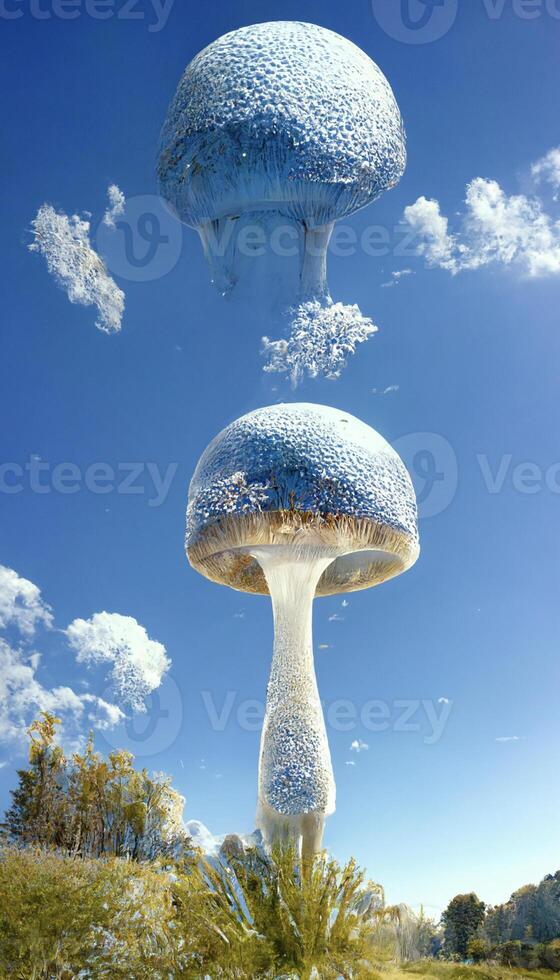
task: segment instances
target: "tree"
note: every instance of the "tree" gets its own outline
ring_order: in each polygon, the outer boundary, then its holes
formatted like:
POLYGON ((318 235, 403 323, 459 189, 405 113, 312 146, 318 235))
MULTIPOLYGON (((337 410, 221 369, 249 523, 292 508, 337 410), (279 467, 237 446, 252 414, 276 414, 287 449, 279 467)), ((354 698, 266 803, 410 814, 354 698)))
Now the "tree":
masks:
POLYGON ((444 947, 446 953, 456 954, 464 959, 467 955, 468 942, 475 937, 484 920, 485 914, 485 904, 473 893, 456 895, 449 904, 442 916, 442 920, 444 927, 444 947))
POLYGON ((11 840, 43 847, 56 847, 87 858, 109 855, 128 857, 134 860, 150 860, 160 857, 179 856, 188 845, 188 838, 183 828, 182 818, 184 799, 172 788, 170 779, 162 774, 149 774, 146 769, 134 770, 134 756, 123 750, 112 751, 106 761, 96 750, 91 732, 83 752, 67 759, 55 740, 60 720, 47 712, 29 727, 30 740, 29 769, 18 771, 19 785, 12 793, 12 805, 6 815, 4 826, 11 840))
POLYGON ((484 939, 475 937, 475 938, 470 939, 467 945, 467 957, 477 963, 479 963, 488 958, 490 954, 490 944, 484 939))
POLYGON ((33 843, 45 846, 64 846, 66 842, 66 800, 64 792, 64 778, 66 762, 63 751, 55 742, 57 731, 60 720, 49 712, 43 712, 41 717, 33 722, 27 731, 30 737, 29 760, 29 769, 18 771, 19 785, 12 793, 12 804, 6 813, 4 827, 12 837, 26 843, 33 843))
POLYGON ((505 944, 515 940, 545 943, 560 937, 560 871, 553 875, 547 875, 538 886, 526 885, 515 891, 507 902, 488 910, 484 926, 484 932, 488 940, 495 945, 505 944))

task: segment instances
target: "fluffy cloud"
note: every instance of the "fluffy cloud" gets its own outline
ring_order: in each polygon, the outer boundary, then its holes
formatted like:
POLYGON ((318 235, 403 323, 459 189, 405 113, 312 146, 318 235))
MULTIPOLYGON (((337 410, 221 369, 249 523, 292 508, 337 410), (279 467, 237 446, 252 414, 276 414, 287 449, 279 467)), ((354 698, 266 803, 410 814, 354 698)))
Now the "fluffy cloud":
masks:
MULTIPOLYGON (((493 264, 518 268, 522 273, 531 277, 560 274, 560 220, 546 210, 542 201, 538 196, 507 195, 497 182, 478 177, 467 186, 464 211, 456 231, 450 232, 448 219, 442 214, 439 202, 422 197, 404 210, 405 221, 418 239, 417 253, 423 256, 428 266, 446 269, 454 275, 465 270, 473 270, 493 264)), ((560 148, 551 151, 531 169, 535 182, 548 181, 557 191, 560 187, 560 148)))
POLYGON ((43 601, 39 588, 30 581, 20 576, 13 570, 0 564, 0 628, 15 626, 23 636, 32 637, 39 623, 48 628, 52 625, 53 618, 50 607, 43 601))
POLYGON ((111 664, 109 677, 117 697, 136 711, 145 711, 145 698, 159 686, 171 663, 162 644, 149 638, 145 629, 132 617, 113 613, 102 612, 94 614, 89 620, 75 619, 67 629, 68 640, 75 651, 77 661, 88 665, 111 664))
POLYGON ((124 213, 126 201, 124 194, 116 184, 111 184, 107 190, 107 196, 109 201, 109 205, 104 214, 103 223, 110 228, 115 228, 115 219, 124 213))
POLYGON ((359 739, 355 739, 350 746, 350 750, 355 752, 359 754, 360 752, 369 750, 369 745, 363 741, 359 739))
POLYGON ((70 302, 86 306, 97 306, 98 315, 96 325, 102 332, 113 333, 120 330, 124 306, 124 294, 111 277, 103 261, 89 243, 90 222, 76 215, 68 216, 63 212, 58 212, 48 203, 40 207, 32 224, 35 239, 28 249, 38 252, 44 256, 48 270, 58 283, 66 292, 70 302))
MULTIPOLYGON (((16 628, 20 635, 21 649, 0 636, 0 741, 22 741, 29 723, 42 711, 48 711, 60 716, 63 722, 63 741, 74 748, 81 744, 84 727, 108 731, 127 717, 121 707, 87 691, 78 694, 69 686, 45 687, 38 676, 41 665, 41 654, 27 647, 39 624, 50 628, 53 623, 52 611, 42 598, 39 588, 10 568, 0 565, 0 629, 16 628)), ((134 710, 145 711, 144 698, 159 685, 170 664, 163 645, 149 638, 144 628, 131 617, 103 612, 95 615, 89 620, 76 619, 65 633, 79 664, 111 663, 110 678, 117 696, 134 710)))
POLYGON ((104 730, 116 724, 124 718, 124 714, 118 707, 90 694, 78 695, 69 686, 60 686, 49 689, 43 686, 36 676, 38 661, 34 655, 28 655, 23 651, 12 648, 4 639, 0 638, 0 741, 9 742, 22 740, 30 723, 40 711, 48 711, 62 717, 65 737, 76 736, 76 731, 85 719, 92 727, 104 730))
POLYGON ((531 169, 532 176, 536 183, 543 183, 548 184, 552 187, 554 194, 554 199, 557 200, 560 192, 560 146, 552 149, 542 158, 533 165, 531 169))

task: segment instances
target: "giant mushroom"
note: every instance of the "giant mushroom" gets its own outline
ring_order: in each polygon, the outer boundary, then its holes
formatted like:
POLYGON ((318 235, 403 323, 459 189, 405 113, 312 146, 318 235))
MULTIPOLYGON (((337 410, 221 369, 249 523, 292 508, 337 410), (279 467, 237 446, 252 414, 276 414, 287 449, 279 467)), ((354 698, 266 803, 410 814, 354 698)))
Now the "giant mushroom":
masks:
POLYGON ((309 856, 320 849, 325 817, 335 809, 335 788, 328 742, 315 674, 312 643, 312 606, 314 597, 349 592, 377 585, 411 567, 419 553, 415 494, 405 465, 384 438, 368 425, 339 409, 312 404, 279 404, 251 412, 228 425, 204 450, 190 483, 187 517, 186 551, 191 565, 207 578, 240 591, 271 595, 274 618, 274 648, 260 748, 257 823, 267 843, 288 836, 309 856))
POLYGON ((161 193, 182 221, 198 230, 215 285, 225 294, 249 273, 254 286, 255 263, 246 260, 254 252, 271 288, 282 275, 282 258, 290 249, 299 252, 299 293, 291 302, 291 339, 267 342, 270 369, 289 369, 295 381, 302 372, 337 375, 347 354, 377 328, 355 306, 332 302, 326 278, 326 250, 336 221, 369 204, 400 180, 406 164, 405 136, 399 109, 387 78, 367 54, 347 39, 327 29, 309 23, 274 21, 240 28, 213 41, 188 64, 169 107, 162 132, 158 168, 161 193), (263 240, 274 247, 263 250, 263 240))

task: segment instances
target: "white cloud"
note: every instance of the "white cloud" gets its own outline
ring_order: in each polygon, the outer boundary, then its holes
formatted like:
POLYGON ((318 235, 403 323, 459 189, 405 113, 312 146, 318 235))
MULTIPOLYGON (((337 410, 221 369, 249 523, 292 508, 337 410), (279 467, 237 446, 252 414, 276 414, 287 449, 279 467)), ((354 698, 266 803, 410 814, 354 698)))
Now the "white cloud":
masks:
POLYGON ((118 707, 91 695, 78 695, 69 686, 59 686, 51 689, 44 687, 37 677, 34 658, 19 650, 13 648, 4 640, 0 638, 0 741, 20 741, 24 739, 27 727, 40 711, 48 711, 61 716, 64 723, 63 736, 75 736, 77 727, 81 724, 87 706, 87 720, 93 727, 105 729, 117 723, 125 717, 118 707))
POLYGON ((76 660, 89 666, 104 663, 112 665, 109 676, 117 697, 125 704, 140 712, 146 710, 144 700, 152 691, 159 687, 171 663, 162 644, 149 638, 145 629, 132 617, 113 613, 101 612, 93 615, 89 620, 75 619, 67 629, 68 641, 77 654, 76 660))
POLYGON ((356 765, 355 761, 351 760, 347 760, 345 763, 346 766, 353 767, 356 765))
POLYGON ((341 603, 342 608, 347 608, 350 604, 348 600, 344 599, 343 599, 341 603))
POLYGON ((442 697, 438 698, 438 703, 441 704, 448 704, 450 703, 450 699, 446 697, 442 697))
POLYGON ((66 292, 70 302, 86 306, 95 305, 98 311, 96 325, 102 332, 111 333, 120 331, 124 305, 124 294, 111 277, 103 261, 92 247, 89 239, 90 223, 76 215, 69 217, 63 212, 56 212, 52 206, 45 203, 39 209, 32 223, 34 240, 28 249, 41 253, 45 258, 48 270, 58 283, 66 292))
POLYGON ((369 744, 359 739, 355 739, 350 746, 350 750, 355 752, 359 754, 363 751, 369 750, 369 744))
POLYGON ((383 389, 376 388, 372 388, 372 393, 382 395, 382 396, 398 392, 400 389, 399 385, 394 384, 388 386, 383 389))
POLYGON ((109 206, 104 213, 103 222, 107 227, 115 228, 115 219, 124 213, 126 201, 124 194, 116 184, 111 184, 107 190, 107 195, 109 202, 109 206))
POLYGON ((519 741, 524 740, 524 737, 515 735, 511 736, 506 736, 498 737, 494 740, 497 742, 504 743, 511 742, 515 742, 519 741))
POLYGON ((47 628, 51 627, 53 620, 51 609, 42 599, 40 589, 30 581, 20 576, 13 570, 0 564, 0 628, 15 626, 24 636, 29 637, 34 635, 37 625, 41 624, 47 628))
MULTIPOLYGON (((496 181, 478 177, 467 185, 464 210, 457 231, 450 233, 448 218, 442 215, 439 202, 422 197, 405 209, 404 219, 418 239, 417 254, 423 256, 428 266, 446 269, 454 275, 466 270, 473 270, 493 264, 520 269, 521 273, 533 278, 560 274, 560 216, 548 213, 540 197, 521 194, 508 195, 496 181)), ((557 191, 560 187, 560 147, 532 166, 532 172, 536 181, 548 181, 557 191)))
POLYGON ((560 147, 554 147, 544 157, 532 165, 531 172, 533 178, 537 184, 542 183, 550 184, 554 192, 554 199, 557 200, 560 192, 560 147))
POLYGON ((409 268, 404 269, 391 272, 392 279, 388 281, 381 284, 381 288, 391 288, 397 286, 403 277, 415 274, 413 270, 409 268))
POLYGON ((344 621, 345 617, 342 616, 337 613, 334 613, 328 617, 329 621, 329 622, 333 622, 337 621, 340 622, 344 621))

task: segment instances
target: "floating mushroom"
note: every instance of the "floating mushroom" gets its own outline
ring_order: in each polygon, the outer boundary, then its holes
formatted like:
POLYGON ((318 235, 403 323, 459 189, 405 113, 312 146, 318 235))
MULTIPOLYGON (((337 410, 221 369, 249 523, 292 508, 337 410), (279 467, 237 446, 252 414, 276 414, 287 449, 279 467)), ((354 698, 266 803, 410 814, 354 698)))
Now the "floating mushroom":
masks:
POLYGON ((292 249, 299 253, 299 296, 293 297, 291 339, 268 342, 269 370, 289 370, 296 381, 301 373, 338 375, 347 354, 377 328, 355 307, 332 302, 326 278, 326 251, 335 221, 367 205, 400 180, 406 163, 405 139, 400 112, 390 86, 382 72, 364 52, 344 37, 312 24, 279 21, 248 26, 222 36, 199 53, 186 68, 170 106, 163 129, 158 167, 161 192, 181 219, 199 232, 216 287, 226 294, 249 272, 254 282, 257 261, 264 268, 269 290, 282 276, 282 256, 292 249), (259 255, 251 263, 248 254, 259 255))
POLYGON ((312 605, 314 597, 365 589, 399 574, 413 564, 419 553, 415 494, 401 457, 369 426, 341 410, 312 404, 288 404, 259 409, 231 423, 212 441, 199 460, 189 489, 186 546, 190 564, 209 579, 242 591, 271 595, 274 615, 274 649, 260 749, 257 823, 268 843, 285 835, 301 841, 304 854, 314 853, 320 848, 325 817, 335 809, 335 787, 326 732, 315 676, 312 645, 312 605))

